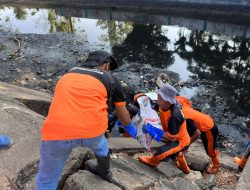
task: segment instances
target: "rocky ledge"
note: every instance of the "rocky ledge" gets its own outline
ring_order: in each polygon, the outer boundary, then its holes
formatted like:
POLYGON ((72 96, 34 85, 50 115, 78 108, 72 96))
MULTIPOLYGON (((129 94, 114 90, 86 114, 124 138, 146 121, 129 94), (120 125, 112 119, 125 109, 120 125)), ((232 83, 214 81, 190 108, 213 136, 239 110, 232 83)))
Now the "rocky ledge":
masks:
MULTIPOLYGON (((95 159, 93 154, 89 149, 83 148, 78 148, 73 151, 66 164, 57 189, 71 190, 84 189, 125 189, 129 190, 142 189, 174 189, 178 190, 199 189, 238 189, 240 190, 249 189, 249 177, 250 161, 241 174, 237 172, 237 167, 233 162, 233 158, 222 151, 220 157, 222 166, 219 172, 215 175, 207 175, 204 171, 209 164, 209 160, 200 141, 195 142, 190 148, 186 155, 187 160, 191 170, 190 174, 185 174, 176 167, 175 163, 171 160, 168 162, 162 162, 158 167, 154 168, 144 165, 137 160, 138 155, 148 154, 136 140, 130 138, 116 137, 109 139, 109 143, 112 153, 112 160, 111 167, 114 177, 113 183, 109 183, 84 169, 84 162, 89 159, 95 159)), ((8 190, 21 189, 30 190, 35 188, 35 177, 39 160, 39 152, 40 130, 44 117, 37 112, 43 113, 42 107, 45 111, 51 100, 50 94, 3 83, 0 83, 0 104, 1 133, 8 134, 13 137, 14 143, 10 149, 0 150, 0 189, 8 190)), ((161 144, 154 142, 153 149, 161 144)))

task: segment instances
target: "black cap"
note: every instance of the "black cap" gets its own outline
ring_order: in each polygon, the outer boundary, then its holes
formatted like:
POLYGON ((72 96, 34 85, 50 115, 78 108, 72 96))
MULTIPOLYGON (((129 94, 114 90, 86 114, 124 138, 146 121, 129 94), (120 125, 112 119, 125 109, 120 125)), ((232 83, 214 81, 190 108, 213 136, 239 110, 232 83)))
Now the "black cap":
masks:
POLYGON ((102 65, 108 58, 112 59, 112 62, 110 64, 110 70, 113 70, 117 68, 117 63, 113 56, 107 52, 106 51, 98 50, 96 51, 90 52, 87 59, 84 63, 83 66, 95 67, 98 66, 102 65))

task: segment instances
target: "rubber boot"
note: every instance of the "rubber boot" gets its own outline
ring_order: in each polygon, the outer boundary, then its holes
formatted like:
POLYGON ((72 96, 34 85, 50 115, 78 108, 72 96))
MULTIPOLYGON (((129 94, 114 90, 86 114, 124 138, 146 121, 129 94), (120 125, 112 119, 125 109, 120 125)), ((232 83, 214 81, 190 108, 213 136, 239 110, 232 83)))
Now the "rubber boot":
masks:
POLYGON ((176 156, 177 162, 176 163, 177 167, 185 173, 187 174, 190 173, 190 169, 188 165, 187 164, 186 160, 183 154, 176 156))
POLYGON ((247 160, 244 154, 243 154, 241 158, 241 159, 238 157, 234 157, 234 162, 238 165, 240 170, 242 170, 245 166, 247 160))
POLYGON ((95 160, 90 160, 86 161, 85 165, 85 169, 97 175, 98 175, 104 179, 111 183, 112 181, 112 173, 110 169, 110 155, 106 156, 108 157, 97 157, 97 161, 95 160))
POLYGON ((152 166, 156 167, 157 166, 161 163, 160 162, 158 159, 157 160, 155 156, 139 156, 138 158, 142 163, 152 166))
POLYGON ((220 165, 219 160, 219 151, 216 151, 216 156, 214 158, 210 158, 212 159, 212 165, 208 168, 207 169, 207 173, 211 174, 215 174, 219 169, 220 165))

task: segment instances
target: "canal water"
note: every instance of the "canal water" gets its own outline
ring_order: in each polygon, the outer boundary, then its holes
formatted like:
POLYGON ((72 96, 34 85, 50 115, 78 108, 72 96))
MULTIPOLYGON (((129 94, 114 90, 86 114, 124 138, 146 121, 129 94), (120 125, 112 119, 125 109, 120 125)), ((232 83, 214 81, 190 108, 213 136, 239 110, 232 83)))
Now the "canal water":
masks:
POLYGON ((87 41, 92 49, 103 49, 112 53, 123 64, 135 64, 148 65, 155 68, 164 69, 178 73, 181 81, 185 83, 191 81, 193 85, 185 86, 180 90, 180 94, 190 98, 194 98, 204 90, 204 86, 200 85, 195 85, 195 81, 207 81, 212 84, 219 84, 216 89, 227 102, 227 109, 231 113, 238 119, 239 123, 233 126, 228 122, 224 122, 217 121, 222 125, 221 130, 224 131, 225 136, 231 139, 230 143, 238 143, 237 152, 239 152, 241 148, 250 136, 249 128, 250 108, 250 27, 242 25, 233 25, 229 23, 219 23, 206 20, 200 20, 175 16, 163 15, 152 15, 127 12, 119 12, 108 10, 94 10, 62 8, 45 9, 41 8, 9 7, 3 6, 0 9, 0 26, 6 30, 14 33, 23 34, 31 33, 40 34, 48 34, 58 32, 73 32, 83 41, 87 41))

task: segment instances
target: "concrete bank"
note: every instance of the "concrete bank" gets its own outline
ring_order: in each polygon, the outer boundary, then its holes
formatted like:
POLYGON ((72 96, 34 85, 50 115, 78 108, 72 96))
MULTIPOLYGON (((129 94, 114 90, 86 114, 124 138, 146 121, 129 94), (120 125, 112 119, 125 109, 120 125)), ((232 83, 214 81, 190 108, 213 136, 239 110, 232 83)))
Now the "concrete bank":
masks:
POLYGON ((249 158, 244 169, 239 180, 237 185, 236 190, 249 190, 250 188, 250 163, 249 158))
POLYGON ((121 11, 129 11, 144 12, 154 14, 159 14, 180 15, 195 18, 211 20, 222 21, 229 21, 235 24, 246 24, 250 19, 250 15, 249 11, 250 5, 250 0, 184 0, 141 0, 143 1, 135 0, 131 0, 127 1, 123 0, 116 1, 112 0, 102 0, 104 1, 96 0, 71 0, 73 1, 65 0, 60 1, 56 0, 18 0, 14 1, 0 0, 0 4, 7 4, 16 6, 21 5, 35 7, 67 7, 97 9, 109 9, 121 11))

